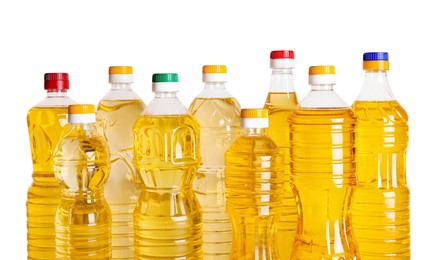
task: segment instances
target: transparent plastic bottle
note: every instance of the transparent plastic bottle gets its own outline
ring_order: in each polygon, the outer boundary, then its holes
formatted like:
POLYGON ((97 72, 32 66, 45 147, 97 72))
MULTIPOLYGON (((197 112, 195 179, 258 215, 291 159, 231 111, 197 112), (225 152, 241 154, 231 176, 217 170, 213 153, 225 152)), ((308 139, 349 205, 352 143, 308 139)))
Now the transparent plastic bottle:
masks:
POLYGON ((268 109, 269 113, 269 127, 266 132, 282 151, 284 156, 284 190, 283 209, 278 226, 277 239, 278 249, 281 259, 289 259, 296 232, 298 216, 294 194, 292 190, 291 179, 290 153, 289 128, 288 118, 298 103, 294 85, 293 71, 294 65, 294 52, 290 50, 282 50, 278 51, 272 51, 270 55, 270 65, 272 72, 269 91, 264 108, 268 109))
POLYGON ((109 81, 111 85, 111 89, 102 99, 98 105, 97 113, 98 131, 105 139, 109 147, 111 156, 111 168, 110 175, 105 185, 104 194, 112 213, 112 255, 113 259, 134 259, 134 243, 133 210, 138 199, 141 188, 141 182, 137 175, 132 163, 133 153, 133 136, 132 132, 135 122, 146 107, 144 103, 138 95, 130 88, 133 81, 133 74, 131 66, 113 66, 109 68, 109 81))
POLYGON ((42 100, 30 109, 27 115, 27 121, 29 134, 29 138, 33 164, 33 182, 28 191, 27 207, 28 249, 28 259, 55 259, 55 216, 61 197, 61 188, 54 175, 53 154, 55 147, 59 140, 68 130, 67 123, 67 109, 68 105, 76 103, 66 94, 69 87, 69 79, 67 73, 46 73, 44 76, 44 88, 47 92, 47 97, 42 100))
POLYGON ((408 117, 406 112, 400 104, 395 100, 388 83, 386 71, 389 69, 388 53, 380 52, 373 53, 365 53, 363 57, 363 67, 366 72, 364 84, 359 96, 352 106, 354 111, 359 119, 356 131, 357 136, 356 143, 356 154, 358 185, 353 200, 352 213, 353 227, 359 247, 359 254, 362 259, 410 259, 410 205, 409 191, 406 180, 406 151, 408 143, 408 117))
POLYGON ((199 168, 194 181, 194 189, 203 211, 203 245, 204 259, 208 260, 221 259, 228 259, 231 248, 232 238, 232 228, 229 217, 226 211, 224 173, 224 154, 229 147, 241 133, 240 122, 240 106, 236 99, 227 91, 225 86, 227 81, 226 66, 222 65, 207 65, 203 67, 203 79, 205 86, 203 90, 194 100, 189 109, 190 113, 196 118, 200 125, 200 144, 202 164, 199 168))
POLYGON ((155 96, 137 121, 134 128, 134 164, 142 180, 143 185, 139 200, 134 211, 135 245, 135 259, 203 259, 202 240, 202 212, 193 189, 193 181, 201 161, 199 142, 200 138, 200 126, 194 117, 188 114, 187 110, 177 97, 178 87, 178 75, 173 73, 153 75, 153 90, 155 96))
POLYGON ((227 210, 230 216, 233 228, 233 241, 230 259, 279 259, 275 235, 279 218, 282 211, 282 203, 284 195, 284 180, 283 155, 280 150, 266 133, 266 129, 269 123, 268 118, 268 111, 264 109, 242 109, 241 114, 241 125, 245 129, 243 135, 236 140, 227 151, 225 155, 226 195, 227 210))
POLYGON ((309 70, 309 80, 312 90, 300 103, 289 118, 291 131, 293 182, 295 189, 299 214, 297 235, 293 246, 291 259, 332 259, 336 260, 345 259, 358 259, 357 246, 352 233, 350 214, 352 198, 356 185, 355 150, 355 130, 356 118, 350 107, 332 90, 336 82, 334 66, 312 66, 309 70))
POLYGON ((95 112, 94 105, 70 105, 68 109, 69 115, 68 120, 71 127, 70 131, 61 139, 56 148, 54 156, 55 175, 62 187, 62 197, 56 215, 56 259, 65 260, 90 259, 111 259, 111 211, 104 197, 103 187, 108 177, 110 169, 110 159, 109 150, 104 138, 95 132, 95 112))

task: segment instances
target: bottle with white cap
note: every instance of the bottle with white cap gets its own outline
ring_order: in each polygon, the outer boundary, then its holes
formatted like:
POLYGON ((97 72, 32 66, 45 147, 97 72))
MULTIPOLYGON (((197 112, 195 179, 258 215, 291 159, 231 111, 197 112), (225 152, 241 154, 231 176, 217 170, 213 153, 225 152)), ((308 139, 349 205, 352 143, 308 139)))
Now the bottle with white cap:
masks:
POLYGON ((111 158, 111 168, 110 175, 104 190, 105 197, 111 209, 112 215, 112 255, 113 259, 133 259, 134 255, 134 242, 133 211, 141 189, 141 183, 132 164, 133 152, 133 136, 132 131, 136 121, 146 106, 139 96, 132 90, 131 86, 133 82, 133 74, 131 66, 111 66, 109 69, 109 81, 111 88, 98 104, 97 113, 97 124, 99 133, 106 139, 110 150, 111 158))
POLYGON ((240 106, 238 102, 226 89, 227 75, 227 69, 225 65, 207 65, 203 67, 203 81, 205 85, 203 90, 193 101, 189 109, 190 113, 196 118, 200 125, 200 145, 202 160, 202 164, 199 168, 194 181, 194 188, 199 202, 203 211, 203 245, 204 259, 208 260, 221 259, 228 259, 232 241, 232 228, 227 211, 226 213, 224 174, 224 154, 229 147, 238 137, 241 132, 240 123, 240 106))
POLYGON ((62 187, 62 198, 56 214, 56 259, 68 260, 73 259, 111 259, 111 214, 110 209, 104 197, 104 185, 109 175, 110 167, 110 160, 109 149, 104 138, 97 133, 95 124, 96 120, 94 105, 78 105, 69 105, 68 110, 69 114, 68 121, 71 127, 70 131, 61 139, 56 148, 54 156, 55 175, 62 187))
POLYGON ((233 228, 233 243, 229 259, 280 259, 277 246, 276 233, 279 217, 281 216, 284 193, 284 181, 283 154, 272 139, 267 135, 266 130, 269 126, 268 113, 267 109, 241 109, 241 125, 244 129, 244 133, 232 144, 225 154, 226 198, 227 211, 230 216, 233 228))
POLYGON ((290 258, 292 245, 296 234, 297 220, 297 211, 295 199, 291 182, 290 148, 289 133, 289 124, 287 119, 298 104, 294 83, 293 68, 294 70, 294 52, 291 50, 278 50, 270 52, 270 65, 272 72, 270 83, 270 87, 264 107, 268 109, 269 115, 269 127, 267 130, 268 135, 272 138, 284 154, 284 169, 285 173, 284 192, 285 196, 283 200, 283 211, 278 225, 277 238, 278 247, 281 259, 286 259, 290 258))
POLYGON ((302 100, 289 118, 291 131, 293 184, 295 188, 299 214, 297 234, 292 251, 292 259, 358 259, 357 246, 352 231, 350 213, 352 198, 356 185, 355 150, 355 127, 357 119, 351 109, 333 90, 336 80, 334 66, 311 66, 309 70, 309 82, 312 91, 302 100))
POLYGON ((193 181, 201 162, 199 143, 200 137, 200 126, 196 120, 187 110, 175 94, 179 91, 178 80, 178 75, 173 73, 153 74, 153 90, 155 96, 137 121, 134 128, 134 156, 133 163, 142 181, 142 190, 134 212, 135 244, 135 259, 203 259, 202 240, 202 212, 193 189, 193 181))

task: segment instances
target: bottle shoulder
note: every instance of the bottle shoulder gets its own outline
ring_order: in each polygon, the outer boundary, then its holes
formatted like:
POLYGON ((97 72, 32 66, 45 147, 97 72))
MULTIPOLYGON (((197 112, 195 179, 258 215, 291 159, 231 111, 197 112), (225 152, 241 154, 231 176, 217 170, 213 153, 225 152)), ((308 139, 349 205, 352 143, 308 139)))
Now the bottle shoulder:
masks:
POLYGON ((193 115, 199 122, 202 127, 222 127, 229 126, 240 127, 240 113, 241 107, 235 98, 195 98, 189 108, 189 113, 193 115))
POLYGON ((102 98, 100 102, 105 101, 116 101, 114 100, 121 101, 139 100, 143 103, 142 99, 132 90, 130 89, 128 90, 109 90, 102 98))
POLYGON ((32 107, 31 109, 34 108, 48 108, 55 107, 53 108, 62 107, 68 107, 68 106, 73 104, 77 104, 77 102, 72 99, 68 96, 63 96, 57 97, 59 96, 55 97, 46 97, 41 100, 32 107))
POLYGON ((360 121, 385 122, 389 123, 394 122, 407 123, 408 119, 408 115, 406 111, 396 100, 386 101, 366 101, 358 100, 353 103, 352 107, 356 115, 360 121))
POLYGON ((278 147, 272 139, 266 134, 261 134, 259 135, 243 135, 237 138, 237 139, 230 147, 227 152, 228 153, 240 152, 241 153, 247 153, 251 152, 255 154, 259 154, 276 155, 282 153, 278 147))

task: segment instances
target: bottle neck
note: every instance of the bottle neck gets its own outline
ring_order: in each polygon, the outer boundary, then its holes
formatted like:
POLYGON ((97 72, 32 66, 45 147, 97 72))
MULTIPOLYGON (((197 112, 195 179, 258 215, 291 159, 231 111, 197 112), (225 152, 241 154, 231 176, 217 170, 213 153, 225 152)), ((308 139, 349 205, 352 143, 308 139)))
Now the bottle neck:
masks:
POLYGON ((295 92, 294 81, 293 76, 293 72, 292 68, 275 68, 271 70, 273 71, 272 72, 270 84, 270 92, 295 92))
POLYGON ((204 90, 209 89, 225 89, 226 87, 226 82, 205 82, 204 88, 206 89, 204 90))
POLYGON ((311 85, 311 91, 333 91, 334 84, 320 84, 318 85, 311 85))
POLYGON ((366 70, 363 86, 357 100, 364 101, 386 101, 395 100, 388 82, 386 70, 366 70))
POLYGON ((111 90, 120 91, 130 91, 131 89, 131 85, 133 84, 129 83, 111 83, 111 90))
POLYGON ((81 133, 79 134, 90 135, 95 129, 95 122, 92 122, 88 123, 70 123, 71 127, 71 131, 75 131, 81 133))
POLYGON ((177 92, 155 92, 155 98, 177 98, 177 92))
POLYGON ((50 98, 55 98, 66 97, 68 96, 67 91, 68 90, 47 90, 47 97, 50 98))
POLYGON ((266 128, 244 128, 244 133, 242 134, 250 136, 261 135, 266 134, 266 128))

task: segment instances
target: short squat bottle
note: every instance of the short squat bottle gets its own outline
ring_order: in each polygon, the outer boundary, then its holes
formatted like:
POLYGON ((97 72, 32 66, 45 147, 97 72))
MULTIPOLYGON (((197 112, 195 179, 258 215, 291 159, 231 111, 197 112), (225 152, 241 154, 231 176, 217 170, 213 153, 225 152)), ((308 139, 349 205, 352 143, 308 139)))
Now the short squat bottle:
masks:
POLYGON ((133 138, 132 131, 134 124, 144 109, 145 105, 139 96, 130 88, 133 81, 133 74, 131 66, 111 66, 109 69, 109 80, 111 88, 98 104, 97 113, 98 132, 104 137, 110 149, 111 161, 111 171, 104 190, 105 197, 110 207, 112 214, 112 255, 113 259, 133 259, 134 255, 134 242, 133 211, 141 189, 141 183, 132 164, 133 152, 133 138))
POLYGON ((176 96, 178 89, 178 75, 173 73, 153 74, 153 90, 155 96, 137 121, 134 128, 134 163, 143 185, 139 200, 134 211, 135 245, 135 259, 203 259, 202 240, 202 212, 193 189, 193 181, 201 162, 199 143, 200 137, 200 126, 194 117, 190 115, 185 107, 176 96))
POLYGON ((56 145, 61 137, 68 131, 67 120, 67 106, 75 103, 67 94, 69 87, 69 79, 67 73, 46 73, 44 76, 44 88, 47 92, 47 97, 40 101, 29 110, 27 117, 28 131, 33 164, 33 182, 28 191, 27 208, 28 246, 28 259, 55 259, 55 214, 61 199, 61 188, 54 175, 54 168, 53 153, 56 145))
POLYGON ((353 195, 356 185, 355 150, 355 133, 356 117, 351 109, 333 90, 335 83, 335 66, 311 66, 309 70, 309 82, 312 91, 302 100, 289 119, 291 130, 291 141, 294 189, 298 203, 299 221, 297 233, 293 247, 291 259, 299 260, 310 259, 358 259, 357 248, 351 228, 350 209, 353 195))
POLYGON ((276 238, 277 224, 282 211, 282 203, 284 195, 284 180, 283 155, 272 139, 266 134, 266 130, 269 125, 267 109, 242 109, 241 114, 241 124, 245 132, 232 144, 225 154, 226 196, 227 211, 230 216, 233 228, 233 241, 230 258, 235 260, 248 259, 279 259, 276 238))
POLYGON ((359 119, 356 131, 357 136, 356 145, 356 154, 358 185, 353 200, 352 213, 353 227, 359 247, 359 254, 363 260, 386 259, 394 260, 399 259, 410 259, 410 244, 409 191, 406 180, 406 151, 408 143, 408 117, 406 111, 396 100, 393 95, 387 79, 387 72, 389 68, 388 53, 384 52, 364 53, 363 60, 363 67, 365 71, 365 78, 363 87, 359 96, 352 106, 354 111, 359 119))
POLYGON ((109 174, 110 162, 109 150, 104 138, 95 132, 95 112, 94 105, 72 105, 68 107, 69 116, 68 120, 71 127, 70 131, 61 139, 57 146, 54 157, 55 169, 56 176, 62 187, 62 194, 61 201, 56 214, 56 259, 64 260, 89 259, 111 259, 111 213, 108 205, 104 198, 103 188, 109 174))

